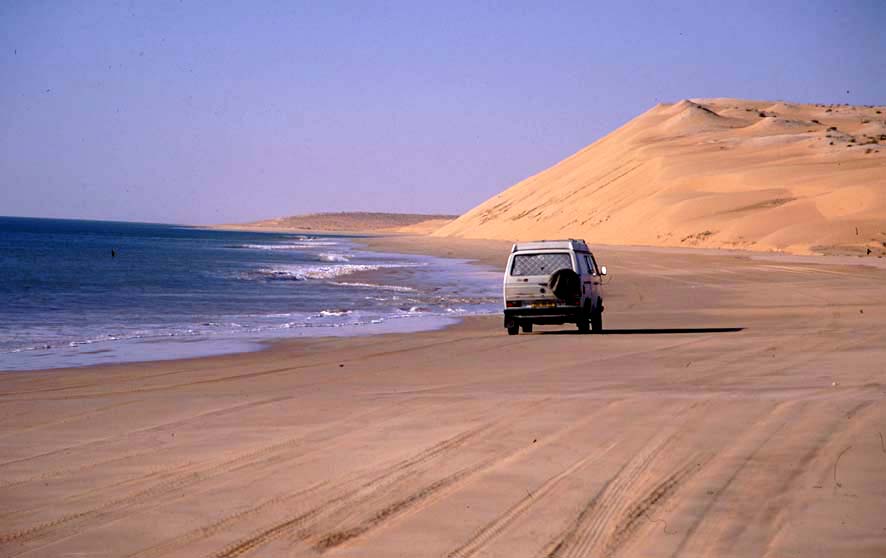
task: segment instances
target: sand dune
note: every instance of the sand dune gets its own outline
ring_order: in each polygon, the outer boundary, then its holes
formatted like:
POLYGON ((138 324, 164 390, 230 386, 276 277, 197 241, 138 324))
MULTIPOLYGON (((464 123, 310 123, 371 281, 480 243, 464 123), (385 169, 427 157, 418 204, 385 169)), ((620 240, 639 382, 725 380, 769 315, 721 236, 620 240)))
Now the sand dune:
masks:
POLYGON ((685 100, 672 104, 660 104, 605 137, 550 168, 511 187, 434 232, 438 236, 502 239, 582 237, 594 243, 731 248, 799 253, 845 253, 878 256, 886 255, 886 107, 802 104, 721 98, 685 100))
POLYGON ((249 223, 229 225, 220 225, 219 228, 244 230, 341 232, 402 232, 416 234, 427 234, 456 218, 452 215, 363 212, 337 212, 335 213, 320 213, 283 217, 249 223))

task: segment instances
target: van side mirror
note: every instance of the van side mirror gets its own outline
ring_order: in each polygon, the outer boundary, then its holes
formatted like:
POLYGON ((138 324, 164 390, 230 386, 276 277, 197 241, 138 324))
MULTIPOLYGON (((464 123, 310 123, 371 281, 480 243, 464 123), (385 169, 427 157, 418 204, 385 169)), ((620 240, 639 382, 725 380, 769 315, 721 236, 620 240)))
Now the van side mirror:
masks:
POLYGON ((605 265, 602 265, 600 268, 600 273, 602 276, 606 276, 607 274, 607 269, 605 265))

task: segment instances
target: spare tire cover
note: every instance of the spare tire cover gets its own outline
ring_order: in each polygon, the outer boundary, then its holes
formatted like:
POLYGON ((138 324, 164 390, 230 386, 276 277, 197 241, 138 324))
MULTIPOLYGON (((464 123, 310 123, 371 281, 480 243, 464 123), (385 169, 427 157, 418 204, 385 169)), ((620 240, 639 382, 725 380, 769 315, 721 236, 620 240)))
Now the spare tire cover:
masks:
POLYGON ((548 283, 548 287, 558 299, 570 300, 580 296, 580 279, 577 273, 567 267, 554 272, 551 276, 548 283))

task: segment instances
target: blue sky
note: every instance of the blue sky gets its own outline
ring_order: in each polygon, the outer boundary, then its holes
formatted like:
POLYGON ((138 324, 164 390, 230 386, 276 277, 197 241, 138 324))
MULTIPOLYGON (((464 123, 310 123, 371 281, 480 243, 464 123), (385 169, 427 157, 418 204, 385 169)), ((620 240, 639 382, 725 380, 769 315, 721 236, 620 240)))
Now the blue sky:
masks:
POLYGON ((886 1, 852 2, 381 2, 2 2, 0 16, 0 215, 13 215, 193 223, 233 222, 308 212, 348 210, 458 213, 584 147, 658 102, 719 96, 806 102, 886 104, 886 1))

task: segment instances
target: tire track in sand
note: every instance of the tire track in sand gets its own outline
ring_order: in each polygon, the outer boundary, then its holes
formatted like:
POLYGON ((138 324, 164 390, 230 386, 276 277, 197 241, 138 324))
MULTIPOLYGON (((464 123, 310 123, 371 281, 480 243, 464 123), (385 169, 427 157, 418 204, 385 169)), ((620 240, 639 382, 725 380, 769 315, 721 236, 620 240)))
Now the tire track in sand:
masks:
POLYGON ((50 456, 76 449, 81 449, 96 446, 122 436, 128 437, 137 434, 141 434, 164 430, 172 427, 176 427, 197 420, 222 416, 249 408, 271 404, 296 398, 294 396, 277 396, 272 398, 248 402, 218 409, 161 424, 134 430, 121 434, 66 447, 50 450, 45 452, 0 463, 0 467, 50 456))
MULTIPOLYGON (((743 454, 741 459, 734 459, 740 463, 731 470, 725 481, 706 504, 690 526, 682 540, 671 556, 679 556, 685 554, 689 545, 693 543, 696 536, 704 541, 704 534, 718 533, 724 528, 723 517, 714 515, 714 510, 730 496, 726 493, 731 491, 744 475, 753 474, 753 464, 758 462, 761 454, 771 451, 770 444, 796 424, 808 405, 804 403, 792 404, 788 415, 770 430, 759 433, 756 425, 749 430, 748 440, 753 442, 753 451, 743 454)), ((847 421, 842 413, 831 419, 826 427, 820 426, 816 431, 813 444, 788 469, 765 473, 765 477, 771 485, 768 500, 789 493, 791 487, 817 458, 821 457, 827 445, 845 433, 852 423, 847 421)), ((874 405, 874 401, 860 401, 849 410, 847 416, 856 416, 874 405)), ((702 552, 707 554, 723 552, 718 546, 722 542, 715 536, 711 536, 702 552)), ((766 501, 755 501, 752 505, 757 513, 766 506, 766 501)), ((750 526, 750 522, 740 525, 737 534, 744 532, 750 526)), ((730 506, 734 514, 736 504, 732 503, 730 506)), ((830 473, 831 467, 830 462, 825 469, 830 473)), ((743 502, 738 507, 749 505, 743 502)))
MULTIPOLYGON (((284 505, 293 500, 326 487, 330 482, 325 481, 311 488, 272 498, 254 507, 229 515, 210 525, 197 528, 171 540, 128 556, 134 558, 147 558, 168 553, 213 535, 240 522, 260 514, 276 506, 284 505)), ((315 508, 291 518, 271 528, 260 531, 258 535, 230 545, 214 556, 238 556, 277 537, 308 519, 319 515, 333 504, 361 490, 370 489, 381 476, 377 475, 372 479, 366 481, 356 489, 351 489, 315 508)), ((407 459, 398 462, 389 468, 391 474, 401 473, 460 446, 472 438, 481 434, 502 420, 498 419, 491 422, 460 433, 436 444, 407 459)), ((344 489, 350 484, 369 474, 365 473, 339 482, 333 487, 333 491, 344 489)))
POLYGON ((604 531, 621 513, 625 506, 624 502, 629 491, 635 487, 636 483, 674 438, 676 433, 660 437, 651 444, 647 444, 646 449, 621 467, 584 506, 573 521, 543 552, 544 558, 575 558, 592 555, 592 551, 602 542, 604 531))
POLYGON ((660 508, 686 481, 703 467, 703 463, 709 461, 710 457, 703 459, 697 455, 691 457, 686 463, 653 487, 642 497, 630 504, 621 515, 613 531, 606 540, 603 549, 603 556, 612 556, 623 546, 627 543, 636 532, 645 522, 641 523, 642 520, 651 520, 652 513, 660 508))
POLYGON ((607 454, 618 443, 612 443, 600 452, 591 453, 580 459, 568 468, 549 478, 540 486, 512 506, 504 513, 485 525, 469 539, 459 547, 448 554, 448 558, 470 558, 485 548, 492 541, 498 537, 518 519, 529 510, 540 500, 544 498, 551 492, 564 480, 586 466, 607 454))
MULTIPOLYGON (((469 478, 494 467, 505 461, 513 459, 541 444, 520 447, 503 456, 494 457, 463 468, 376 510, 354 526, 318 533, 321 521, 330 519, 339 514, 347 515, 360 504, 364 504, 378 494, 386 494, 385 488, 394 486, 419 472, 421 466, 429 464, 433 459, 444 456, 480 435, 492 435, 501 427, 509 428, 515 419, 526 415, 547 400, 533 402, 530 407, 516 414, 509 414, 477 429, 472 429, 446 442, 416 456, 396 463, 375 474, 372 478, 316 507, 260 530, 229 545, 219 552, 212 555, 213 558, 235 558, 246 554, 296 530, 295 538, 306 541, 314 547, 315 551, 322 552, 332 549, 361 536, 387 522, 412 510, 420 503, 426 504, 432 499, 465 482, 469 478)), ((548 442, 555 440, 567 432, 582 426, 596 416, 599 410, 582 421, 549 438, 548 442)))
POLYGON ((677 547, 671 555, 673 557, 684 555, 687 546, 702 526, 704 522, 709 516, 710 511, 718 504, 723 493, 729 489, 748 465, 754 461, 765 446, 781 432, 799 412, 799 408, 802 404, 791 402, 780 402, 773 407, 768 414, 760 417, 748 427, 745 434, 723 453, 728 457, 734 455, 739 463, 731 472, 724 482, 702 509, 688 529, 677 547), (752 446, 752 450, 748 453, 747 446, 752 446))
MULTIPOLYGON (((73 513, 30 527, 0 534, 0 544, 16 541, 22 542, 33 539, 48 531, 69 523, 80 524, 87 520, 104 519, 110 520, 113 514, 134 507, 146 500, 170 493, 177 493, 183 488, 212 479, 236 469, 260 465, 273 460, 282 454, 305 444, 318 441, 327 445, 336 439, 334 432, 343 428, 345 436, 364 424, 368 416, 380 412, 389 412, 391 409, 375 409, 344 420, 331 426, 261 448, 206 467, 204 463, 194 465, 190 463, 171 467, 163 473, 182 471, 177 476, 121 497, 116 498, 85 510, 73 513), (332 437, 323 437, 330 433, 332 437), (355 427, 348 428, 349 423, 355 427)), ((143 481, 146 477, 126 482, 135 483, 143 481)), ((291 398, 287 396, 273 399, 278 400, 291 398)), ((251 405, 271 402, 268 400, 251 405)), ((82 494, 73 498, 80 499, 82 494)), ((119 483, 112 486, 119 488, 119 483)), ((299 454, 295 457, 300 457, 305 454, 299 454)))
MULTIPOLYGON (((87 471, 114 463, 119 463, 145 456, 157 454, 157 448, 150 449, 134 452, 104 460, 87 463, 79 466, 45 472, 35 476, 8 482, 5 484, 0 485, 0 490, 8 489, 24 484, 36 482, 44 482, 87 471)), ((8 514, 0 513, 0 518, 8 514)))
POLYGON ((108 405, 87 411, 77 413, 58 419, 42 423, 36 424, 23 428, 10 431, 0 435, 0 439, 9 437, 32 431, 77 421, 117 408, 142 402, 142 400, 131 400, 108 405))
POLYGON ((166 540, 158 544, 127 555, 125 558, 152 558, 168 554, 195 542, 208 538, 234 525, 251 517, 262 513, 273 507, 284 505, 292 500, 306 496, 323 488, 327 485, 329 481, 322 481, 304 489, 270 498, 258 505, 226 516, 210 524, 191 530, 171 539, 166 540))
POLYGON ((233 558, 241 556, 286 534, 308 521, 326 512, 332 512, 350 507, 350 500, 359 497, 362 493, 376 491, 382 486, 394 484, 412 473, 415 468, 462 445, 472 438, 489 429, 494 422, 461 433, 428 448, 413 456, 395 463, 353 488, 347 488, 349 481, 344 481, 335 487, 339 489, 345 488, 344 492, 309 510, 291 517, 254 533, 229 545, 219 552, 211 555, 215 558, 233 558))
MULTIPOLYGON (((402 498, 371 512, 370 516, 352 527, 338 529, 321 536, 312 538, 314 549, 319 552, 323 552, 351 541, 407 513, 414 513, 466 483, 473 478, 495 469, 508 462, 512 462, 553 443, 567 435, 583 428, 613 403, 613 401, 575 422, 545 437, 544 443, 515 447, 503 455, 493 457, 462 469, 448 476, 433 482, 402 498)), ((616 445, 612 444, 607 451, 616 445)))
MULTIPOLYGON (((183 475, 197 475, 201 473, 200 467, 204 462, 196 463, 189 461, 155 470, 139 478, 131 479, 97 487, 82 493, 66 498, 64 502, 74 502, 108 490, 118 490, 127 485, 134 485, 192 467, 196 469, 183 475)), ((90 462, 77 467, 46 472, 40 476, 16 481, 0 486, 0 490, 32 482, 44 482, 49 478, 58 479, 70 474, 94 469, 107 464, 126 460, 143 454, 155 454, 163 448, 155 446, 144 452, 137 452, 124 456, 96 462, 90 462)), ((294 398, 292 396, 282 396, 233 406, 206 412, 198 415, 162 424, 133 431, 125 435, 139 434, 159 431, 200 419, 221 416, 244 409, 273 403, 294 398)), ((16 461, 24 461, 65 451, 69 449, 98 445, 113 438, 105 438, 69 448, 63 448, 28 458, 24 458, 16 461)), ((0 518, 31 513, 44 507, 38 506, 31 508, 0 513, 0 518)), ((0 533, 0 544, 5 540, 12 540, 14 533, 0 533)), ((251 456, 271 448, 264 448, 233 459, 232 461, 251 456)), ((70 516, 80 517, 83 512, 78 512, 70 516)), ((52 525, 59 525, 54 519, 52 525)), ((299 438, 287 441, 291 442, 299 438)))

